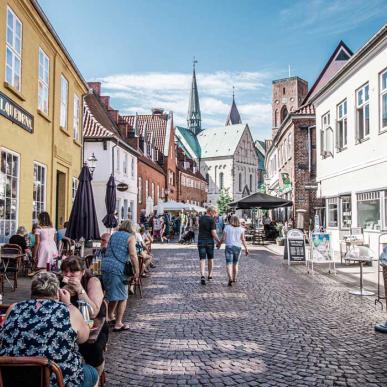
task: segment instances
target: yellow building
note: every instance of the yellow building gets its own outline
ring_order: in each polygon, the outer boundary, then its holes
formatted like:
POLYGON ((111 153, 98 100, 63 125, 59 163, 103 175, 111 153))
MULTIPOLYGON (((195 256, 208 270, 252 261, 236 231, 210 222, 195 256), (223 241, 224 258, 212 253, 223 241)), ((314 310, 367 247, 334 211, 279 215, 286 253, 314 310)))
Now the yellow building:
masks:
POLYGON ((60 228, 69 216, 82 162, 82 105, 83 97, 87 91, 87 85, 47 18, 35 0, 0 0, 0 167, 0 243, 6 241, 15 231, 17 227, 23 225, 29 229, 39 213, 44 210, 49 212, 55 225, 60 228))

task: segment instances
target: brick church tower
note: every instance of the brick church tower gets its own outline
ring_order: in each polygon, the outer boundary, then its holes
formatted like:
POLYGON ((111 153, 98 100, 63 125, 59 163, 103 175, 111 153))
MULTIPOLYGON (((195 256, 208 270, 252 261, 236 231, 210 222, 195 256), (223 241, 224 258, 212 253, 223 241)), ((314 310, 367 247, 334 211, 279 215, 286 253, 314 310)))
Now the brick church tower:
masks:
POLYGON ((288 78, 273 81, 272 84, 272 137, 274 138, 278 130, 288 113, 290 113, 300 107, 308 92, 308 83, 304 80, 296 76, 288 78))

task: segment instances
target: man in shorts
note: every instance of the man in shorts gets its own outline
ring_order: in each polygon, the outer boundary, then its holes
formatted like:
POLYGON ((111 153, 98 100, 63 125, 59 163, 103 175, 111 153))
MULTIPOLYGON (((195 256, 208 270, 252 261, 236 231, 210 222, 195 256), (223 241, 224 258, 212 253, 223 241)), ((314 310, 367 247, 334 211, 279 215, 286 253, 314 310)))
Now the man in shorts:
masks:
POLYGON ((217 211, 215 207, 209 206, 205 215, 201 216, 199 220, 198 250, 199 252, 200 264, 201 284, 204 285, 206 284, 205 275, 205 261, 207 257, 208 263, 208 280, 212 279, 213 262, 215 242, 219 244, 219 239, 216 230, 216 225, 214 217, 216 216, 217 211))

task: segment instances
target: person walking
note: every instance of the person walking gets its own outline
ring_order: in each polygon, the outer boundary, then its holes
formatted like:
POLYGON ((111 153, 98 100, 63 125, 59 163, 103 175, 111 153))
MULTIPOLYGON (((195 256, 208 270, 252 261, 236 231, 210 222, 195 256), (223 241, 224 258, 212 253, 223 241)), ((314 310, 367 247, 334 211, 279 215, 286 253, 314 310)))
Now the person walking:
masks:
POLYGON ((228 225, 226 225, 221 239, 217 246, 218 250, 224 241, 225 243, 225 253, 227 272, 229 280, 228 286, 232 286, 236 282, 238 273, 238 265, 241 252, 242 244, 245 249, 245 255, 248 256, 248 251, 245 238, 245 229, 241 227, 239 218, 235 215, 232 215, 228 225))
POLYGON ((216 230, 215 218, 217 211, 215 207, 209 206, 205 215, 201 216, 199 220, 198 250, 200 260, 200 264, 201 284, 204 285, 206 284, 205 275, 205 261, 207 258, 208 264, 208 280, 212 279, 213 264, 215 241, 218 243, 220 242, 216 230))

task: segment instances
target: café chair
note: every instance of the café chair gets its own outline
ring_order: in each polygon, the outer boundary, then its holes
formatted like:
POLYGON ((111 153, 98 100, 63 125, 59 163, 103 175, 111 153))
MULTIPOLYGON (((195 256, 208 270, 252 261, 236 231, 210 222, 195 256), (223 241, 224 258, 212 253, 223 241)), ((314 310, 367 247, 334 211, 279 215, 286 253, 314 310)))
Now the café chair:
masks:
POLYGON ((0 387, 50 387, 50 378, 53 373, 56 378, 56 386, 60 387, 64 387, 64 384, 62 372, 59 366, 55 363, 44 357, 22 357, 0 356, 0 387))
MULTIPOLYGON (((9 260, 7 267, 5 271, 5 265, 3 261, 0 268, 0 272, 5 275, 11 280, 13 280, 13 290, 15 291, 17 287, 18 274, 20 269, 22 258, 22 248, 18 245, 10 244, 6 244, 1 247, 1 251, 0 256, 4 254, 10 254, 21 255, 18 258, 9 260)), ((2 260, 6 260, 6 258, 2 258, 2 260)))

